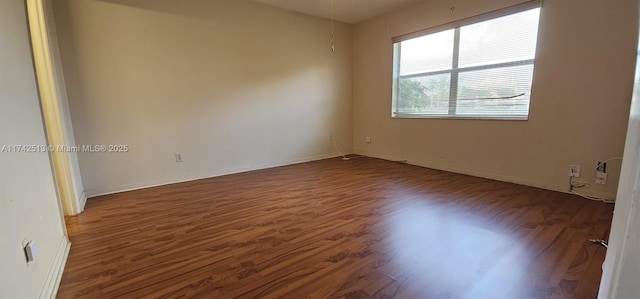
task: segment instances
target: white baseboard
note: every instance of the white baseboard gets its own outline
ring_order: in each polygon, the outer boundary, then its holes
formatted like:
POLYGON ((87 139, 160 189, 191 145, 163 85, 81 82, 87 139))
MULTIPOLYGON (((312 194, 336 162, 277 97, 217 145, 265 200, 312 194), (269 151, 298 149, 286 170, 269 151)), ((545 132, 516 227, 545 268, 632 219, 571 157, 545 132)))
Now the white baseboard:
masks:
POLYGON ((84 211, 87 199, 87 197, 84 191, 78 196, 78 212, 81 213, 84 211))
POLYGON ((265 169, 289 165, 314 161, 331 158, 340 157, 336 154, 328 154, 295 159, 283 162, 257 164, 250 167, 231 168, 212 171, 212 172, 192 174, 179 177, 157 179, 129 184, 116 186, 102 187, 85 190, 86 197, 90 198, 100 196, 118 193, 148 188, 185 182, 233 174, 256 170, 265 169))
MULTIPOLYGON (((563 185, 520 178, 489 173, 476 170, 449 166, 444 164, 427 163, 425 162, 413 160, 408 160, 407 164, 451 172, 490 179, 538 188, 572 194, 568 190, 568 185, 563 185)), ((580 192, 585 195, 605 199, 609 201, 615 201, 615 193, 592 190, 581 190, 580 192)), ((406 159, 387 155, 373 154, 361 151, 355 151, 356 154, 366 156, 392 161, 406 160, 406 159)))
POLYGON ((55 298, 60 284, 63 273, 69 253, 71 244, 68 240, 66 234, 60 242, 60 244, 55 256, 54 261, 50 270, 48 274, 43 288, 40 294, 39 298, 55 298))

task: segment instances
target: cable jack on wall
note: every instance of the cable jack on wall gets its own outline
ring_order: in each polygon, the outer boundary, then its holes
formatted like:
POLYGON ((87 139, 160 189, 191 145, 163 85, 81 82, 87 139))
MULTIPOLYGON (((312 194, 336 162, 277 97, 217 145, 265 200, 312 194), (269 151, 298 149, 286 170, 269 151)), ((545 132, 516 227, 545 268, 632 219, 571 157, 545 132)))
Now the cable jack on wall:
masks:
MULTIPOLYGON (((615 199, 609 199, 591 196, 583 194, 575 189, 586 188, 590 188, 591 186, 589 183, 577 181, 574 181, 574 177, 580 177, 580 165, 570 164, 569 167, 569 193, 571 193, 590 200, 599 201, 606 203, 615 203, 615 199)), ((593 169, 595 179, 595 183, 603 185, 606 184, 607 172, 607 163, 612 161, 619 160, 623 160, 623 157, 614 157, 602 161, 598 161, 593 169)))

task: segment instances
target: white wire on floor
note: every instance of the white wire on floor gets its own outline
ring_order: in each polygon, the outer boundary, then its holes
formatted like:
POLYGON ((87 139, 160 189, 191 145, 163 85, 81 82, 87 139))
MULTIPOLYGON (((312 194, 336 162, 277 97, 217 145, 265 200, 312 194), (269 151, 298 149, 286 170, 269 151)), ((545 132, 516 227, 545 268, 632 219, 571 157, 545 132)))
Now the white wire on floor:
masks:
POLYGON ((343 154, 342 153, 339 149, 336 142, 334 137, 332 135, 331 137, 331 141, 332 139, 335 148, 339 155, 342 156, 342 160, 349 160, 351 159, 347 157, 343 154))

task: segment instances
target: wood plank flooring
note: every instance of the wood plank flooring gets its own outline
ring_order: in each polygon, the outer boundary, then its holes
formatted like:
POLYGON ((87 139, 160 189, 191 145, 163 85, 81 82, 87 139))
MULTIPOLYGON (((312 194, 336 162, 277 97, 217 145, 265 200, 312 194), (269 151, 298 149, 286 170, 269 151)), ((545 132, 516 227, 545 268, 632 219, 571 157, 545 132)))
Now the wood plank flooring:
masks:
POLYGON ((72 247, 57 298, 475 298, 596 298, 605 249, 587 241, 591 238, 607 239, 613 206, 566 194, 369 158, 347 160, 331 159, 116 194, 90 199, 83 214, 66 219, 72 247))

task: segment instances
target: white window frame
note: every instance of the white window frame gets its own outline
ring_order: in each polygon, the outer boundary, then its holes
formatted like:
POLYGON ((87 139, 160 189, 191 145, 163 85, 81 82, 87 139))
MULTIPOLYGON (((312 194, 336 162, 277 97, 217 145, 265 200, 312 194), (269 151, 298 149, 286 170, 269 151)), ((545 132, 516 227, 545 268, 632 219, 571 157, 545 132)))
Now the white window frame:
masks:
POLYGON ((542 4, 542 0, 533 0, 523 3, 456 21, 414 32, 398 36, 392 38, 393 50, 393 73, 392 118, 426 118, 449 119, 472 119, 495 120, 528 120, 528 115, 490 115, 456 114, 457 107, 458 75, 462 72, 501 68, 502 67, 529 65, 534 65, 535 59, 529 59, 484 65, 458 68, 459 49, 460 39, 460 28, 469 25, 502 17, 537 8, 541 8, 542 4), (451 29, 455 30, 454 31, 453 60, 451 69, 423 72, 400 76, 400 70, 401 42, 451 29), (450 81, 449 107, 448 114, 409 113, 396 111, 399 93, 399 80, 402 78, 408 78, 419 77, 439 74, 451 74, 450 81))

